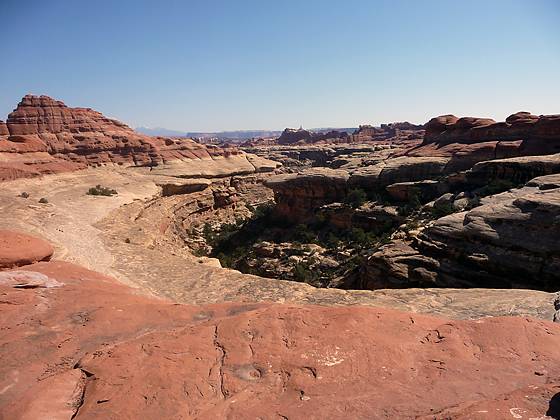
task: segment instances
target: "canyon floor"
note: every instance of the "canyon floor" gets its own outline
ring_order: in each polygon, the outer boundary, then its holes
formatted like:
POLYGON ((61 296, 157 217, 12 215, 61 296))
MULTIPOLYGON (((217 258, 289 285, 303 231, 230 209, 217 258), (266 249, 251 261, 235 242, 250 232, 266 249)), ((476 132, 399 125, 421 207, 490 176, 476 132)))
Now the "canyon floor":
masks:
POLYGON ((471 319, 486 316, 515 315, 532 316, 550 321, 555 311, 554 304, 555 294, 532 290, 413 288, 406 289, 350 290, 316 288, 304 283, 258 277, 219 267, 211 259, 194 256, 165 235, 177 197, 161 197, 158 185, 161 177, 144 168, 109 168, 91 168, 77 172, 45 176, 40 179, 30 179, 5 182, 0 193, 1 210, 4 215, 0 221, 0 228, 21 230, 46 238, 55 246, 55 257, 116 278, 120 281, 152 295, 167 297, 179 302, 194 304, 225 302, 264 302, 379 306, 460 319, 471 319), (107 197, 86 195, 87 189, 98 184, 109 185, 118 191, 118 195, 107 197), (42 196, 48 199, 48 204, 37 203, 42 196), (28 192, 29 198, 19 197, 22 192, 28 192))

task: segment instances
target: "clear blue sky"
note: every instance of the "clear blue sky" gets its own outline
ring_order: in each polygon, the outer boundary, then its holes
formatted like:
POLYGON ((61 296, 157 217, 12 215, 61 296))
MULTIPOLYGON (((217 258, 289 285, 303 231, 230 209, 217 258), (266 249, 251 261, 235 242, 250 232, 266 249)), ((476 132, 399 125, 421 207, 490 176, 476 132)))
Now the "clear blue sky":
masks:
POLYGON ((490 116, 501 120, 514 111, 528 110, 538 114, 560 113, 560 0, 446 0, 348 0, 160 1, 124 0, 0 0, 0 55, 0 119, 4 119, 25 93, 46 94, 62 100, 71 106, 88 106, 135 126, 158 126, 172 129, 209 131, 227 129, 278 129, 287 126, 324 127, 400 121, 424 122, 433 116, 443 114, 490 116))

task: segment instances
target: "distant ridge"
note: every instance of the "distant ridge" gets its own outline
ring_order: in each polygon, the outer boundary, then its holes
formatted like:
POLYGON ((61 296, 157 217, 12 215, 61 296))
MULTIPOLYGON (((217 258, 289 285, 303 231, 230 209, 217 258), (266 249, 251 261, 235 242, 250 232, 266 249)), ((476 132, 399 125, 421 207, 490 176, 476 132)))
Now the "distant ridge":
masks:
MULTIPOLYGON (((148 127, 138 127, 134 129, 140 133, 147 135, 154 136, 181 137, 195 138, 228 140, 244 140, 256 138, 263 138, 278 137, 282 134, 282 130, 237 130, 213 132, 188 132, 168 129, 161 127, 156 127, 152 128, 148 127)), ((346 128, 340 128, 326 127, 324 128, 311 128, 310 131, 319 133, 323 133, 335 130, 340 131, 344 131, 351 133, 357 129, 356 127, 346 128)))
POLYGON ((134 129, 139 133, 151 136, 155 136, 178 137, 188 137, 187 133, 183 131, 173 130, 160 127, 148 128, 150 127, 138 127, 134 129))

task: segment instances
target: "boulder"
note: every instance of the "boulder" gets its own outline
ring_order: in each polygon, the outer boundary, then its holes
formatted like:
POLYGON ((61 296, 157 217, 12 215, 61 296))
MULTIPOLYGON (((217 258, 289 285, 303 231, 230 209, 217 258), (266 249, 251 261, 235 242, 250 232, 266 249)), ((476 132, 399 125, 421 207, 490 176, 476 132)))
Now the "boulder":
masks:
POLYGON ((413 200, 419 200, 422 202, 426 202, 435 198, 448 191, 448 187, 446 183, 434 180, 424 180, 426 181, 403 182, 392 184, 386 187, 386 190, 392 199, 401 202, 407 202, 413 200))
POLYGON ((158 179, 156 184, 162 188, 162 196, 168 196, 184 194, 189 194, 195 192, 201 191, 209 187, 212 183, 211 181, 203 178, 191 179, 171 178, 166 179, 158 179))

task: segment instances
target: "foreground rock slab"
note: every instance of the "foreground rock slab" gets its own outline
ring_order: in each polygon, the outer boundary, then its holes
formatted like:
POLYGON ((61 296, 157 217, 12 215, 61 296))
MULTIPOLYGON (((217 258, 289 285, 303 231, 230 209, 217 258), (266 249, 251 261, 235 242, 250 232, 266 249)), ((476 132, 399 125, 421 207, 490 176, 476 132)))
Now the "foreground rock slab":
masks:
POLYGON ((54 251, 53 247, 47 242, 43 240, 23 233, 4 230, 0 230, 0 269, 12 268, 37 262, 50 259, 54 251))
POLYGON ((59 287, 16 288, 8 284, 0 284, 3 308, 1 321, 0 410, 5 418, 220 418, 413 418, 420 415, 438 419, 438 413, 461 413, 462 418, 478 418, 481 407, 493 406, 495 418, 506 418, 512 408, 524 418, 544 416, 549 411, 560 380, 560 325, 528 318, 490 318, 474 321, 456 321, 380 308, 236 303, 196 306, 182 305, 141 295, 110 278, 72 264, 55 261, 24 266, 25 271, 37 273, 57 282, 59 287))

